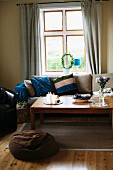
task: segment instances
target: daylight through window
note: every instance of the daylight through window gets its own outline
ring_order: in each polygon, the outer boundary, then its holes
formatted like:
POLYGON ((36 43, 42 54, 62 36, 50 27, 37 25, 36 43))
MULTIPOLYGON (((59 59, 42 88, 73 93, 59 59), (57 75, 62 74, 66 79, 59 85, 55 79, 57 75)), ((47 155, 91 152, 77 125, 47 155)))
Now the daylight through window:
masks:
MULTIPOLYGON (((86 61, 85 52, 84 41, 83 28, 82 13, 80 8, 58 8, 54 9, 50 8, 52 9, 43 9, 41 12, 41 45, 43 53, 42 54, 43 62, 42 64, 43 72, 47 73, 48 72, 62 72, 63 70, 62 64, 61 62, 61 58, 64 53, 70 53, 75 58, 80 58, 81 62, 81 64, 78 71, 85 72, 86 68, 86 61)), ((74 72, 75 70, 75 66, 73 65, 72 71, 74 72)))

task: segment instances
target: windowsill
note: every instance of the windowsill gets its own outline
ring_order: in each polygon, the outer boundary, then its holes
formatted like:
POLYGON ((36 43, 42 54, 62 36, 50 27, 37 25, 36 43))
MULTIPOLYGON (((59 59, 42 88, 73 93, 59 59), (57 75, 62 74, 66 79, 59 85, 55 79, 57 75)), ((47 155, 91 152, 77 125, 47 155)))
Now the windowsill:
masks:
MULTIPOLYGON (((43 76, 53 77, 67 75, 62 72, 49 72, 51 73, 45 72, 47 73, 40 75, 43 76)), ((81 75, 85 75, 89 73, 83 72, 77 72, 79 73, 74 72, 70 72, 69 74, 73 73, 74 76, 81 75)))

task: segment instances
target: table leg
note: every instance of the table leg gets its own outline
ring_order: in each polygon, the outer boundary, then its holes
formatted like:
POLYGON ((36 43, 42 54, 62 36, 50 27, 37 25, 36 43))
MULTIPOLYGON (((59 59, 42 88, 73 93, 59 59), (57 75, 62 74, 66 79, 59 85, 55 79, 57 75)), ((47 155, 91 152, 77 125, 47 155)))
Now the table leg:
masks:
POLYGON ((31 108, 30 111, 30 117, 31 125, 31 129, 34 130, 35 128, 35 114, 32 110, 31 108))
POLYGON ((44 114, 42 113, 40 113, 40 124, 44 122, 44 114))

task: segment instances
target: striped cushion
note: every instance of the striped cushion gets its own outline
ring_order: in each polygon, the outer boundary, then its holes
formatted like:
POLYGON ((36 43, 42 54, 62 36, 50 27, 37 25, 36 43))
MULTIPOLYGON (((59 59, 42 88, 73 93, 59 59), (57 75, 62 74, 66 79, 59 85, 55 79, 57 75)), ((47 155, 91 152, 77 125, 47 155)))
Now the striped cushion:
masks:
POLYGON ((76 84, 75 79, 73 76, 73 74, 71 74, 69 75, 64 76, 57 78, 58 79, 54 80, 54 84, 56 89, 57 94, 60 95, 70 95, 78 93, 77 92, 77 88, 76 84))

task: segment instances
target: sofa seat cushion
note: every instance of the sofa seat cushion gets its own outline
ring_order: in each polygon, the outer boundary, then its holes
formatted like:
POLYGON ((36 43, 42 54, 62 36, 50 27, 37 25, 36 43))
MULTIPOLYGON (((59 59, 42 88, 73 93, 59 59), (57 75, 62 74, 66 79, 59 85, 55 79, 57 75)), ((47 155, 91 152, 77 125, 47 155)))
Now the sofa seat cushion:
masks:
POLYGON ((77 84, 78 93, 92 93, 92 78, 91 74, 87 74, 81 75, 79 74, 75 76, 75 80, 77 84))
POLYGON ((47 133, 41 132, 34 130, 27 130, 20 132, 12 136, 11 140, 9 142, 9 149, 12 155, 17 159, 29 161, 27 160, 38 160, 47 158, 56 154, 59 150, 59 148, 53 136, 47 133))
POLYGON ((54 82, 54 83, 56 90, 57 94, 61 96, 62 95, 72 95, 77 93, 77 88, 76 84, 75 79, 73 76, 73 74, 69 74, 71 75, 66 75, 61 77, 57 77, 59 78, 53 80, 54 82))
POLYGON ((40 78, 31 78, 31 81, 33 86, 35 90, 36 95, 37 97, 41 96, 45 96, 48 92, 51 92, 51 84, 49 79, 46 75, 46 77, 40 78))
POLYGON ((39 97, 30 97, 28 100, 27 104, 31 106, 38 98, 39 97))

